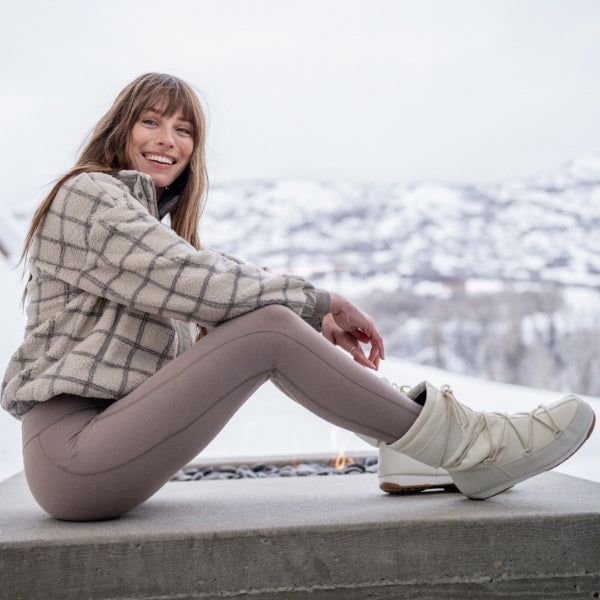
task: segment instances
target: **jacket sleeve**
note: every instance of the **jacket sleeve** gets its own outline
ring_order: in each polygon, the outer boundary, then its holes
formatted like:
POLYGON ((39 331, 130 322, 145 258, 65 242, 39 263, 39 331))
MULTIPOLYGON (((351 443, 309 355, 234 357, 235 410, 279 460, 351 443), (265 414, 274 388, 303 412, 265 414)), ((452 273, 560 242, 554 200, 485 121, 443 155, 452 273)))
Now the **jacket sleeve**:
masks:
POLYGON ((272 276, 261 268, 238 262, 212 249, 196 250, 172 230, 158 221, 138 202, 120 182, 110 176, 86 173, 69 180, 57 195, 41 228, 37 263, 41 269, 84 291, 145 312, 198 323, 210 327, 232 318, 270 304, 283 304, 310 322, 314 321, 317 293, 311 284, 296 276, 272 276))

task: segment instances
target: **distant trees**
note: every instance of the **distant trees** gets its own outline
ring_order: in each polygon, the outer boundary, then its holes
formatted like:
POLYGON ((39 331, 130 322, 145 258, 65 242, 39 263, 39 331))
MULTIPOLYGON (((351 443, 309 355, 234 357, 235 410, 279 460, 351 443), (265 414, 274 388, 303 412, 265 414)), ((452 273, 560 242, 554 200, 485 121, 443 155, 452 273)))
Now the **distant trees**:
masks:
MULTIPOLYGON (((565 288, 553 283, 522 286, 507 281, 500 291, 470 294, 460 285, 448 286, 442 295, 419 295, 407 288, 391 292, 377 292, 361 299, 360 303, 374 317, 384 336, 389 354, 448 370, 505 382, 547 389, 568 390, 583 394, 600 396, 600 308, 597 314, 587 311, 584 318, 566 298, 565 288)), ((596 292, 595 306, 599 306, 600 293, 596 292)))

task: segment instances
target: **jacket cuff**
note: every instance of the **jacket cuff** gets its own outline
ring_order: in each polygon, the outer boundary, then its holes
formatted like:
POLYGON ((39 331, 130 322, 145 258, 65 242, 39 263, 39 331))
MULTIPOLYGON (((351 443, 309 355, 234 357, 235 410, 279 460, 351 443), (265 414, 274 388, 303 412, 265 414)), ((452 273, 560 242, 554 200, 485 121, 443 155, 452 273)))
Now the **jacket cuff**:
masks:
POLYGON ((311 296, 314 294, 314 305, 312 301, 313 297, 309 297, 309 301, 302 315, 305 321, 315 329, 320 332, 321 330, 321 319, 330 312, 330 307, 331 303, 330 298, 330 294, 326 290, 320 289, 313 289, 311 296))
POLYGON ((316 300, 314 312, 316 316, 320 319, 324 316, 330 312, 331 305, 330 294, 325 290, 316 288, 315 291, 316 300))

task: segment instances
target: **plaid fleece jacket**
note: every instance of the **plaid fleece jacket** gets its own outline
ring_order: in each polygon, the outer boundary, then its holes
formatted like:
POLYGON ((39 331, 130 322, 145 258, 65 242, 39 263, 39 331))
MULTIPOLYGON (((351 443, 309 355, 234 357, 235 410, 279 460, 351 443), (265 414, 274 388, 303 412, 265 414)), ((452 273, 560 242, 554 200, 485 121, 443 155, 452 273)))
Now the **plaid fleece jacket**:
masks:
POLYGON ((28 286, 27 322, 24 340, 11 359, 2 386, 2 407, 18 418, 36 403, 64 393, 96 398, 117 399, 129 393, 190 345, 192 339, 189 324, 212 328, 227 320, 270 304, 283 304, 310 322, 323 307, 316 307, 318 295, 311 284, 295 276, 273 276, 263 269, 244 263, 212 249, 196 250, 167 226, 160 222, 153 181, 149 176, 133 171, 122 171, 115 176, 99 173, 85 173, 69 179, 58 193, 37 232, 31 248, 29 265, 32 278, 28 286))

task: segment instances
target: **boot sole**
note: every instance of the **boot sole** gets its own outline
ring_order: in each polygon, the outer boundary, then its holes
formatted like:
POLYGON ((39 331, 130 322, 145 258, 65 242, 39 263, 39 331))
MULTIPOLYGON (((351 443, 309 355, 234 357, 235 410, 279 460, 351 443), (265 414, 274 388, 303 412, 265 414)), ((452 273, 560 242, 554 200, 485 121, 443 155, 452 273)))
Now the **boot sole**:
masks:
POLYGON ((507 483, 506 486, 498 490, 493 489, 475 493, 470 493, 462 492, 468 497, 473 500, 484 500, 498 495, 508 490, 518 483, 534 476, 553 469, 561 464, 576 453, 590 437, 594 429, 596 420, 595 415, 592 410, 592 422, 585 436, 581 440, 579 444, 567 454, 561 457, 560 459, 548 466, 527 474, 507 483))
POLYGON ((427 491, 438 490, 442 490, 448 492, 458 492, 458 489, 454 483, 434 484, 418 484, 404 485, 388 482, 381 482, 379 486, 381 490, 389 494, 395 495, 408 494, 414 494, 427 491))

